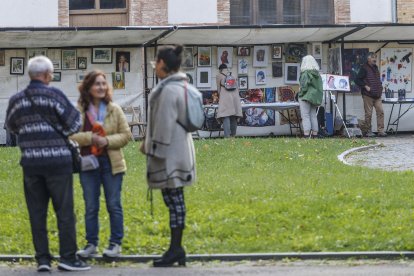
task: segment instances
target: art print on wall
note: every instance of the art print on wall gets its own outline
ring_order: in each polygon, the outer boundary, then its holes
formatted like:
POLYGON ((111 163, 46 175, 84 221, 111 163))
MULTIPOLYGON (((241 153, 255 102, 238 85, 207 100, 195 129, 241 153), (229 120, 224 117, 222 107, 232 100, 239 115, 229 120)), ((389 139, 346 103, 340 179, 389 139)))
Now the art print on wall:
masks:
POLYGON ((74 49, 71 49, 67 50, 62 50, 62 70, 72 70, 77 69, 77 63, 76 50, 74 49))
POLYGON ((272 59, 282 59, 282 52, 283 46, 281 45, 275 44, 273 45, 272 46, 272 59))
POLYGON ((116 54, 116 72, 130 72, 130 52, 128 51, 117 51, 116 54))
POLYGON ((92 52, 91 56, 92 56, 91 60, 92 64, 108 64, 112 63, 112 48, 92 48, 92 52))
POLYGON ((322 43, 313 43, 312 46, 312 54, 315 59, 317 58, 320 59, 322 58, 322 43))
POLYGON ((248 88, 248 76, 239 76, 238 81, 239 90, 241 91, 242 90, 247 90, 248 88))
POLYGON ((113 72, 112 75, 112 80, 113 88, 116 89, 125 89, 125 76, 124 72, 113 72))
POLYGON ((267 67, 268 63, 268 55, 269 47, 267 46, 254 46, 253 55, 253 66, 256 67, 267 67))
POLYGON ((351 89, 351 92, 359 92, 360 90, 359 86, 355 84, 356 77, 361 67, 366 63, 369 50, 368 48, 361 48, 359 49, 344 49, 343 53, 344 57, 343 75, 348 76, 349 76, 350 85, 351 89))
POLYGON ((298 63, 285 63, 285 81, 283 81, 287 84, 299 84, 300 70, 300 64, 298 63))
POLYGON ((83 72, 80 73, 77 73, 76 75, 76 79, 77 83, 79 83, 83 81, 85 76, 87 75, 83 72))
POLYGON ((381 48, 380 74, 381 80, 384 88, 396 92, 401 89, 404 89, 408 92, 412 90, 412 56, 413 48, 381 48))
POLYGON ((272 76, 276 78, 284 77, 283 76, 283 63, 281 62, 272 62, 272 76))
POLYGON ((86 70, 87 68, 87 57, 78 57, 78 69, 82 70, 86 70))
POLYGON ((330 48, 328 51, 328 72, 329 74, 342 75, 342 65, 341 48, 339 47, 335 48, 330 48))
POLYGON ((27 49, 27 58, 28 60, 36 56, 47 56, 47 48, 33 48, 31 49, 27 49))
POLYGON ((53 65, 55 71, 56 70, 60 70, 62 69, 61 64, 61 49, 48 49, 47 53, 48 57, 51 61, 53 65))
POLYGON ((181 67, 184 69, 189 69, 194 68, 194 48, 192 47, 184 47, 183 50, 183 57, 181 67))
POLYGON ((217 50, 218 63, 217 61, 218 66, 216 67, 218 67, 222 64, 228 65, 226 66, 231 69, 232 65, 233 51, 233 47, 218 47, 217 50))
POLYGON ((202 88, 207 88, 211 87, 211 68, 209 67, 205 67, 207 68, 199 67, 201 68, 197 68, 197 87, 202 88))
POLYGON ((211 47, 198 47, 198 66, 211 66, 211 47))
POLYGON ((51 81, 54 82, 60 82, 61 80, 61 72, 53 72, 53 76, 51 81))
POLYGON ((24 63, 25 59, 20 57, 11 57, 10 60, 10 74, 13 75, 23 75, 24 73, 24 63))
MULTIPOLYGON (((243 111, 243 118, 240 119, 238 125, 243 126, 254 127, 275 126, 275 111, 271 109, 257 108, 249 108, 244 110, 243 111)), ((271 103, 276 101, 275 92, 277 88, 263 88, 261 89, 257 88, 239 92, 240 96, 247 101, 253 103, 271 103)))
POLYGON ((238 60, 238 74, 244 75, 242 74, 248 74, 248 62, 246 58, 242 58, 238 60))
POLYGON ((256 85, 262 85, 266 84, 267 81, 266 76, 266 70, 264 69, 259 69, 257 70, 256 71, 256 85))
POLYGON ((290 63, 297 63, 301 62, 302 58, 307 55, 307 49, 306 44, 298 43, 289 43, 286 51, 285 62, 290 63))
POLYGON ((188 79, 188 82, 193 85, 195 85, 195 79, 194 72, 190 71, 192 72, 185 72, 186 75, 188 79))
POLYGON ((237 49, 237 56, 250 56, 250 47, 243 46, 239 46, 237 49))
POLYGON ((5 50, 0 50, 0 66, 5 66, 5 50))

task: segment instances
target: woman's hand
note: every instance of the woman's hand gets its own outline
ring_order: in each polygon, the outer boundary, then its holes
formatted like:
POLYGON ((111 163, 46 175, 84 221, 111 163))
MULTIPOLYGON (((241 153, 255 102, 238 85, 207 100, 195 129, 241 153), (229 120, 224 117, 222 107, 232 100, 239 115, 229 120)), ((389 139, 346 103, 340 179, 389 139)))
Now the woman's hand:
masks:
POLYGON ((104 137, 100 136, 96 134, 93 134, 92 137, 92 144, 98 147, 98 148, 102 148, 107 146, 108 144, 108 140, 104 137))

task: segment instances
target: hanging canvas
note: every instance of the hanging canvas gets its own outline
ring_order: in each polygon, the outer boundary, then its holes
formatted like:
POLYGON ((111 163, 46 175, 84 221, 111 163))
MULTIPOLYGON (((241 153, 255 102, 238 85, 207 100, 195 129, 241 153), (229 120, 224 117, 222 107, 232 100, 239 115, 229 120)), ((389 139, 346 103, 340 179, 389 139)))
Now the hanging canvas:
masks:
POLYGON ((21 57, 11 57, 10 60, 10 74, 13 75, 23 75, 24 73, 25 59, 21 57))
POLYGON ((47 55, 48 57, 52 62, 55 71, 56 70, 61 70, 62 66, 61 65, 61 49, 50 49, 47 51, 47 55))
POLYGON ((239 76, 238 81, 239 90, 247 90, 248 88, 248 76, 239 76))
POLYGON ((344 56, 343 75, 348 76, 349 76, 350 85, 351 89, 351 92, 359 92, 360 90, 359 86, 355 84, 355 80, 358 73, 360 69, 366 61, 367 55, 370 49, 366 48, 361 48, 359 49, 344 49, 343 54, 344 56))
POLYGON ((385 89, 389 89, 396 92, 401 89, 404 89, 408 92, 412 90, 412 52, 413 52, 412 48, 381 48, 380 74, 381 80, 385 89))
POLYGON ((300 64, 298 63, 285 63, 285 78, 284 82, 287 84, 299 84, 300 70, 300 64))
POLYGON ((124 72, 113 72, 112 75, 112 80, 113 88, 116 89, 125 89, 125 76, 124 72))
POLYGON ((198 66, 211 66, 211 47, 198 47, 198 66))
POLYGON ((218 66, 216 67, 218 67, 222 64, 228 65, 226 66, 229 68, 233 67, 232 66, 233 48, 234 47, 218 47, 217 50, 218 63, 217 61, 218 66))
MULTIPOLYGON (((275 126, 275 111, 271 109, 257 108, 249 108, 244 110, 243 111, 243 118, 240 119, 238 125, 243 126, 254 127, 275 126)), ((276 101, 276 88, 263 88, 261 89, 257 88, 239 92, 240 96, 249 102, 254 103, 271 103, 276 101)))
POLYGON ((283 77, 283 63, 281 62, 272 62, 272 76, 276 78, 279 77, 283 77))
POLYGON ((256 85, 261 85, 266 84, 266 70, 264 69, 259 69, 257 70, 256 71, 256 85))
POLYGON ((248 63, 247 59, 243 58, 242 58, 238 60, 238 74, 248 74, 248 63))
POLYGON ((238 47, 237 48, 237 56, 250 56, 250 47, 242 46, 238 47))
POLYGON ((207 88, 211 87, 211 72, 212 72, 210 67, 202 68, 204 67, 200 67, 198 68, 197 69, 197 87, 202 88, 207 88))
POLYGON ((30 48, 32 49, 27 49, 27 58, 28 60, 36 56, 47 56, 47 48, 30 48))
POLYGON ((322 43, 313 43, 312 46, 312 54, 314 58, 322 58, 322 43))
POLYGON ((330 48, 328 51, 328 72, 329 74, 342 75, 342 65, 341 48, 339 47, 335 48, 330 48))
POLYGON ((307 49, 306 44, 296 43, 289 43, 286 52, 285 61, 288 63, 296 63, 301 62, 301 60, 307 53, 307 49))
POLYGON ((189 69, 194 68, 194 51, 193 47, 184 47, 183 50, 183 57, 181 67, 184 69, 189 69))
POLYGON ((130 52, 128 51, 117 51, 115 56, 116 58, 116 67, 115 65, 116 72, 130 72, 130 52))
POLYGON ((253 66, 256 67, 267 67, 268 63, 268 55, 269 47, 267 46, 254 46, 253 55, 253 66))
POLYGON ((282 52, 283 46, 280 44, 275 44, 273 45, 272 46, 272 59, 274 59, 278 60, 282 59, 282 52))
POLYGON ((69 49, 65 50, 62 50, 61 53, 62 60, 61 65, 62 63, 62 69, 64 70, 77 69, 77 62, 76 53, 76 49, 69 49))

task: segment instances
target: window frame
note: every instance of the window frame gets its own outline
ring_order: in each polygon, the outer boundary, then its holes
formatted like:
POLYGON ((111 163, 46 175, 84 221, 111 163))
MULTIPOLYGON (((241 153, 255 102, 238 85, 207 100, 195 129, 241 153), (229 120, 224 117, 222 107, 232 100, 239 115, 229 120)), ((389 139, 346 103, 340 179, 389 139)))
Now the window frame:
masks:
MULTIPOLYGON (((317 24, 313 23, 309 23, 310 18, 309 13, 310 8, 310 4, 308 0, 300 0, 300 4, 301 4, 300 8, 301 10, 300 14, 301 22, 296 25, 311 25, 330 24, 335 24, 335 11, 334 0, 329 0, 329 4, 328 2, 330 13, 330 19, 329 17, 330 22, 326 23, 321 23, 317 24)), ((260 18, 259 11, 259 4, 257 0, 250 0, 250 8, 251 6, 250 15, 250 25, 261 25, 259 22, 260 18)), ((283 11, 284 1, 282 0, 272 0, 276 2, 276 12, 275 10, 276 24, 282 24, 291 25, 291 24, 285 23, 285 20, 283 11)), ((231 10, 230 12, 230 23, 231 21, 231 10)), ((232 25, 236 25, 238 24, 233 24, 229 23, 232 25)), ((292 24, 293 25, 297 24, 292 24)))
POLYGON ((93 9, 72 10, 69 10, 69 14, 72 15, 92 14, 123 14, 128 13, 129 4, 129 0, 126 0, 126 6, 125 8, 107 9, 101 9, 100 6, 100 0, 95 0, 95 8, 93 9))

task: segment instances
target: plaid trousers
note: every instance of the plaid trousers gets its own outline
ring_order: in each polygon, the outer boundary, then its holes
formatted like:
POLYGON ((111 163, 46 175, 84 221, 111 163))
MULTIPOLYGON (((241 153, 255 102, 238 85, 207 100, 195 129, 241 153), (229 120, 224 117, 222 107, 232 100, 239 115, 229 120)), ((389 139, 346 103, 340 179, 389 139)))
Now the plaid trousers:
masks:
POLYGON ((170 219, 170 228, 180 228, 184 229, 185 223, 186 209, 184 199, 184 194, 183 187, 178 188, 166 188, 161 190, 164 201, 166 205, 169 209, 170 219))

